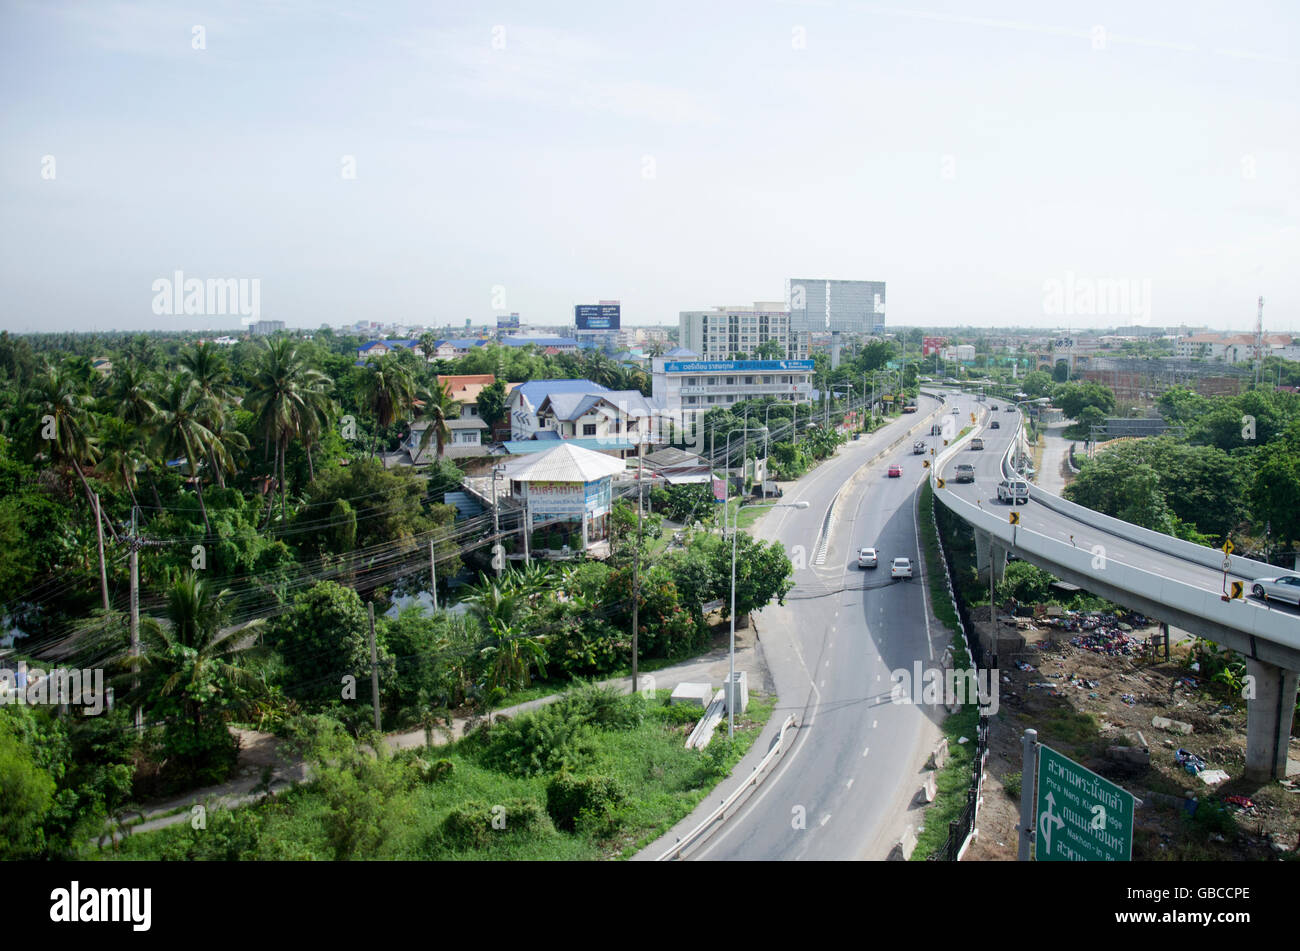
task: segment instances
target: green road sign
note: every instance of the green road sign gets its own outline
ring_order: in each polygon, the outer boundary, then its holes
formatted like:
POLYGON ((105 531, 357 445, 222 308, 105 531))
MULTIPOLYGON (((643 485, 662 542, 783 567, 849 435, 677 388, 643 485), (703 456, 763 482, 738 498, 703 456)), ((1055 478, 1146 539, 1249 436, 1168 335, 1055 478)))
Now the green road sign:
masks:
POLYGON ((1041 861, 1129 861, 1131 856, 1135 796, 1046 746, 1039 746, 1037 776, 1035 859, 1041 861))

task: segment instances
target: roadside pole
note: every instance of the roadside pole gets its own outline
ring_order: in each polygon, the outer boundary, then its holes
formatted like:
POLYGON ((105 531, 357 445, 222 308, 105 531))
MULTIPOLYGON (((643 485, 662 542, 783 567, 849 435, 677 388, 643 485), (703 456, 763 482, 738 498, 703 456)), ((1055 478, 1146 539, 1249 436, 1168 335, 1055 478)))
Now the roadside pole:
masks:
POLYGON ((369 631, 369 647, 371 663, 372 701, 375 728, 377 732, 381 729, 381 723, 379 701, 379 683, 373 600, 368 605, 369 631))
POLYGON ((435 545, 434 541, 431 537, 429 544, 431 576, 431 590, 432 604, 434 611, 438 611, 438 604, 436 588, 437 579, 436 574, 435 545))
POLYGON ((1033 729, 1026 729, 1023 738, 1023 752, 1021 782, 1022 792, 1021 797, 1018 854, 1018 861, 1029 861, 1031 848, 1034 837, 1035 786, 1037 751, 1037 731, 1033 729))

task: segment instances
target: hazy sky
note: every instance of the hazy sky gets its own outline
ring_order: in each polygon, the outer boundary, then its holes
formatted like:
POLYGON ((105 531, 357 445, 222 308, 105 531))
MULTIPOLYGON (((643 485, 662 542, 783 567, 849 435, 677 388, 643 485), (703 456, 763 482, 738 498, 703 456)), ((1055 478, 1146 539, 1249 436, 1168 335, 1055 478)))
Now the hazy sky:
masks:
POLYGON ((792 275, 887 281, 889 324, 1089 326, 1187 323, 1250 329, 1262 293, 1266 328, 1300 331, 1300 241, 1297 237, 1300 63, 1297 3, 928 1, 914 7, 852 2, 330 3, 0 2, 0 328, 16 331, 240 326, 239 317, 157 317, 152 283, 173 276, 260 280, 260 316, 305 326, 369 319, 412 323, 490 321, 498 304, 536 324, 571 320, 573 304, 621 298, 625 323, 675 323, 680 310, 782 298, 792 275), (1125 314, 1103 315, 1081 297, 1073 315, 1051 312, 1068 280, 1074 294, 1114 280, 1131 290, 1125 314))

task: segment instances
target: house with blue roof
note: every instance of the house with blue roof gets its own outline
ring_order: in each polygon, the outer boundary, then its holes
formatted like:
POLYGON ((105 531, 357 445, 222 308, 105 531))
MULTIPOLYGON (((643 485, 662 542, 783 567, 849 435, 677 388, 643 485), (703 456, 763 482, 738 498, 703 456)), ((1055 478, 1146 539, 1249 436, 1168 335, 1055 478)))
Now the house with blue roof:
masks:
POLYGON ((510 423, 512 440, 526 440, 535 438, 540 429, 537 411, 550 394, 601 394, 610 392, 607 387, 584 379, 562 380, 533 380, 518 385, 510 392, 506 402, 507 413, 510 423))
POLYGON ((537 438, 553 434, 563 440, 579 438, 609 443, 659 443, 658 428, 655 424, 660 415, 653 400, 635 390, 593 393, 565 392, 549 392, 537 409, 538 429, 537 438))
POLYGON ((500 338, 500 343, 506 346, 519 347, 534 345, 544 350, 553 350, 557 352, 575 352, 581 347, 577 339, 554 336, 535 336, 513 335, 500 338))

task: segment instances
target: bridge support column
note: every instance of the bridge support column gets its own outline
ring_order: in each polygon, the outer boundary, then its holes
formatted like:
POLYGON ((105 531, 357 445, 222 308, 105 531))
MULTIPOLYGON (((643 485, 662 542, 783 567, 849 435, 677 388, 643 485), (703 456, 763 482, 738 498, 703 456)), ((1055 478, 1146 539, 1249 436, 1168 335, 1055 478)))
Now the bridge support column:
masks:
POLYGON ((1263 661, 1246 658, 1247 675, 1253 678, 1254 698, 1248 701, 1246 777, 1258 781, 1285 778, 1288 746, 1296 700, 1298 673, 1263 661))
POLYGON ((977 575, 987 582, 987 573, 990 561, 991 537, 989 533, 975 530, 974 534, 976 546, 976 561, 977 575))
POLYGON ((1007 562, 1008 549, 998 541, 993 541, 990 547, 991 567, 995 584, 1000 583, 1003 578, 1007 562))

